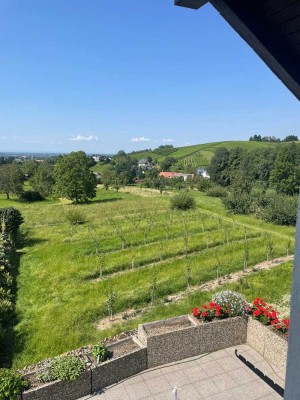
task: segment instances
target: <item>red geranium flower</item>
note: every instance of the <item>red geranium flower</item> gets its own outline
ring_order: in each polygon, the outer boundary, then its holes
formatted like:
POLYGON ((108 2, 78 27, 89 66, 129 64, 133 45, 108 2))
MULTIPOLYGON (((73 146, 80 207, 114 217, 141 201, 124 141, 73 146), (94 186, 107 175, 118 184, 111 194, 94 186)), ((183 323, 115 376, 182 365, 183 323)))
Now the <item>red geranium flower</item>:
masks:
POLYGON ((210 308, 212 309, 216 307, 216 303, 215 303, 211 301, 209 304, 210 308))
POLYGON ((198 317, 199 313, 199 309, 200 308, 196 307, 193 309, 193 316, 198 317))

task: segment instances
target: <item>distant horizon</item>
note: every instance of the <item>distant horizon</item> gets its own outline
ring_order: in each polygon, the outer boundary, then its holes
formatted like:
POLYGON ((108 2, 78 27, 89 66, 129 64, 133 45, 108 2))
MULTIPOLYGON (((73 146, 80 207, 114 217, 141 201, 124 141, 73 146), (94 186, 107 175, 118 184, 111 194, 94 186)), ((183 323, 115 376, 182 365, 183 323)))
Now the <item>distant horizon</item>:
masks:
MULTIPOLYGON (((96 151, 90 152, 80 148, 75 150, 67 151, 44 151, 46 150, 38 151, 29 151, 31 150, 21 151, 17 150, 13 151, 8 150, 6 151, 0 151, 0 156, 6 154, 14 155, 12 154, 21 155, 30 155, 30 154, 34 155, 38 154, 39 155, 62 155, 71 153, 73 151, 84 151, 87 155, 100 154, 98 155, 111 156, 116 155, 120 150, 124 150, 126 154, 133 152, 142 152, 146 150, 150 150, 152 151, 162 145, 156 145, 158 146, 146 147, 146 146, 142 148, 129 151, 125 151, 125 150, 121 148, 114 152, 106 152, 96 151)), ((176 146, 172 144, 173 147, 176 148, 188 147, 202 145, 214 143, 239 142, 250 142, 249 137, 248 140, 229 140, 211 141, 185 145, 186 146, 176 146)), ((277 137, 282 141, 287 135, 282 136, 284 137, 277 137)), ((276 143, 274 142, 261 142, 264 143, 276 143)))

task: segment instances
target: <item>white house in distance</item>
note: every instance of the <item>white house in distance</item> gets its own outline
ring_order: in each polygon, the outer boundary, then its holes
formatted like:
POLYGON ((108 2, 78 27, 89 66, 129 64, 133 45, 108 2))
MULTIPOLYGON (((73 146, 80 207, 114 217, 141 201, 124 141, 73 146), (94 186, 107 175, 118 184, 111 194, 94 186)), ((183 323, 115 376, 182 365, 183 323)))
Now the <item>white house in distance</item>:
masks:
POLYGON ((138 167, 139 167, 143 170, 151 170, 152 168, 151 163, 145 158, 138 160, 138 167))
POLYGON ((210 176, 207 171, 203 168, 197 168, 196 173, 198 176, 202 176, 204 178, 208 178, 209 180, 210 176))
POLYGON ((194 178, 194 174, 185 173, 171 172, 160 172, 159 176, 162 177, 169 179, 176 178, 183 178, 184 181, 191 180, 195 179, 194 178))

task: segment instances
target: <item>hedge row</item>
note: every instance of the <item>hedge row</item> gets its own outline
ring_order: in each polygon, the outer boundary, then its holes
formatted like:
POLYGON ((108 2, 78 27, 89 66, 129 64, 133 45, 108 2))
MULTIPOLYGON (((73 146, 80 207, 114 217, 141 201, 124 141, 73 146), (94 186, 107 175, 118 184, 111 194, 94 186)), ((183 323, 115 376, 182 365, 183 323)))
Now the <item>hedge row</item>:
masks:
POLYGON ((15 266, 14 264, 15 254, 15 247, 18 230, 20 225, 23 221, 23 219, 19 211, 13 208, 2 208, 0 211, 0 354, 3 354, 6 346, 7 332, 13 318, 14 308, 12 289, 14 281, 14 275, 13 270, 15 266))
POLYGON ((20 226, 23 222, 24 220, 19 210, 16 209, 12 207, 8 207, 6 208, 1 208, 0 211, 0 234, 3 234, 8 237, 11 241, 14 246, 15 244, 18 232, 20 226))

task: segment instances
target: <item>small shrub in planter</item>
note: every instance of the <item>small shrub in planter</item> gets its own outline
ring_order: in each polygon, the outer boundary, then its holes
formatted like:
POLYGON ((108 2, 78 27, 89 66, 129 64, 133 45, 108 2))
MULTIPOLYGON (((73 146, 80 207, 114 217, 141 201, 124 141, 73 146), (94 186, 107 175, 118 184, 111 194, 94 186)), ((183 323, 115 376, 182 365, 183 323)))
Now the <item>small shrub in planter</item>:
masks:
POLYGON ((0 400, 15 400, 19 394, 21 394, 22 390, 28 388, 29 385, 28 382, 23 379, 21 375, 20 375, 14 371, 9 369, 1 368, 0 371, 0 400))
POLYGON ((177 194, 171 198, 170 203, 170 205, 171 209, 186 210, 195 208, 196 205, 195 200, 191 195, 186 192, 182 192, 178 194, 177 194))
POLYGON ((48 367, 38 371, 36 374, 36 378, 41 382, 45 383, 50 382, 54 380, 55 380, 52 373, 51 367, 48 367))
POLYGON ((232 291, 223 291, 215 294, 209 304, 203 304, 200 310, 197 306, 193 310, 193 314, 195 317, 207 322, 211 321, 215 319, 223 319, 231 317, 242 316, 247 314, 249 309, 249 305, 244 297, 240 294, 236 292, 232 291))
POLYGON ((52 361, 51 372, 52 377, 55 381, 56 379, 63 380, 72 381, 77 379, 80 374, 85 370, 85 363, 78 358, 74 356, 63 356, 52 361))
POLYGON ((97 345, 93 346, 92 353, 93 356, 96 360, 98 365, 99 362, 104 362, 108 357, 108 352, 106 347, 102 344, 95 344, 97 345))
POLYGON ((244 296, 240 293, 228 290, 224 290, 217 293, 213 295, 212 300, 212 301, 216 303, 224 309, 228 309, 229 311, 228 316, 231 317, 246 315, 247 313, 246 309, 247 309, 248 304, 244 296))
POLYGON ((279 311, 281 316, 285 318, 289 318, 290 314, 291 300, 291 296, 290 294, 286 294, 274 304, 273 304, 275 309, 279 311))

